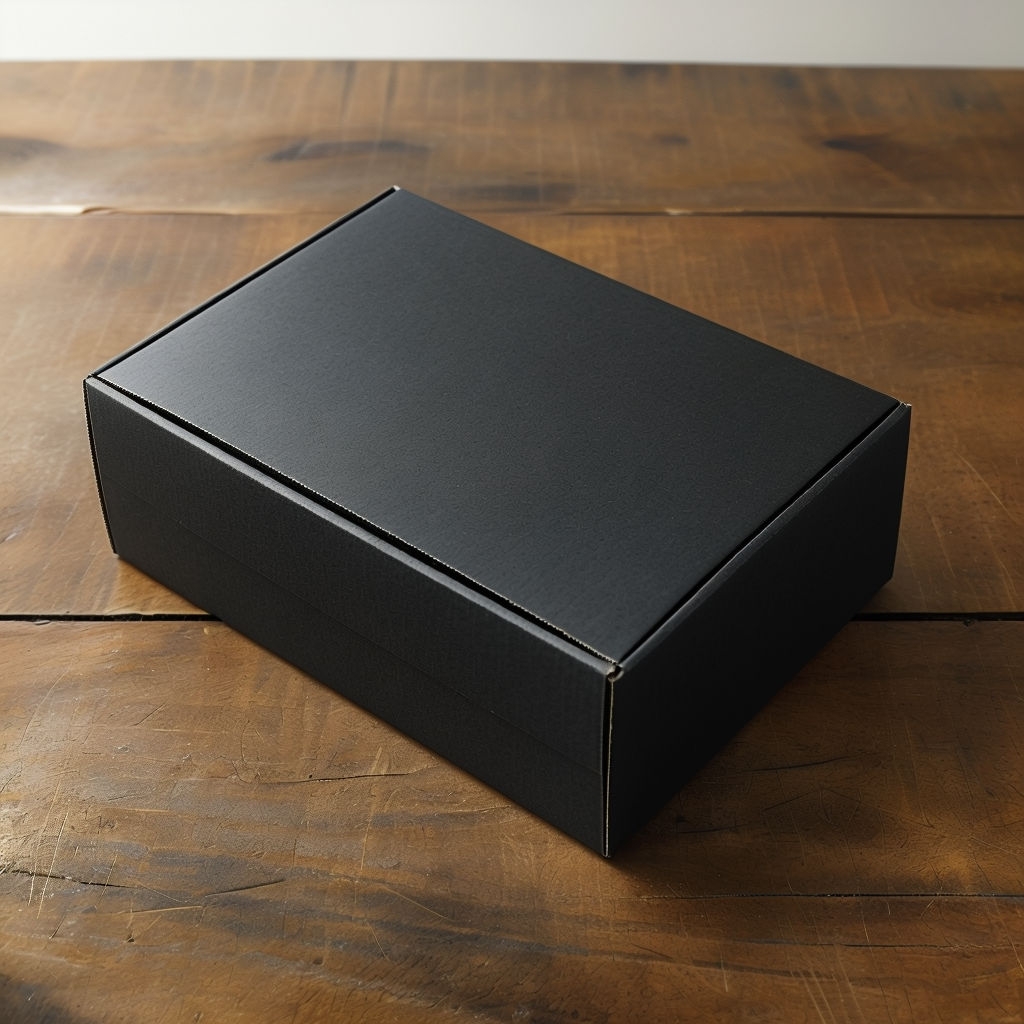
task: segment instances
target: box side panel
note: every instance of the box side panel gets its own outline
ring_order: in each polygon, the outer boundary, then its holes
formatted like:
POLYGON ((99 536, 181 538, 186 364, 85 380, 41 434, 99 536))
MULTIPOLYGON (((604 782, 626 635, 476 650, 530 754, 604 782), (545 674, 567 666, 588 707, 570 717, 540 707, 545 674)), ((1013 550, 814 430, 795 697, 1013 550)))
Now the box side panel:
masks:
POLYGON ((732 560, 624 664, 624 673, 615 684, 609 768, 608 840, 611 850, 647 819, 847 621, 892 574, 900 518, 910 416, 903 405, 732 560))
POLYGON ((386 544, 291 494, 273 481, 158 418, 100 382, 90 381, 87 390, 96 460, 111 536, 120 556, 590 846, 601 848, 602 788, 601 774, 605 665, 447 583, 386 544))

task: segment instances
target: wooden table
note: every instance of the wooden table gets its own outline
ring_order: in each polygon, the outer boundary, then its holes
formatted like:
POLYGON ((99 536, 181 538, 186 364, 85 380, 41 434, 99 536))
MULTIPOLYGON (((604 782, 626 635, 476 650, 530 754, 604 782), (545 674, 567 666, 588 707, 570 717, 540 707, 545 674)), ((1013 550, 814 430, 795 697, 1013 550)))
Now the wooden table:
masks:
POLYGON ((1022 1021, 1024 1004, 1024 73, 585 65, 321 63, 0 64, 0 859, 0 1020, 41 1022, 350 1021, 1022 1021), (526 239, 913 403, 914 431, 900 552, 894 581, 611 862, 604 861, 113 558, 98 511, 80 399, 80 379, 98 364, 308 233, 396 182, 526 239))

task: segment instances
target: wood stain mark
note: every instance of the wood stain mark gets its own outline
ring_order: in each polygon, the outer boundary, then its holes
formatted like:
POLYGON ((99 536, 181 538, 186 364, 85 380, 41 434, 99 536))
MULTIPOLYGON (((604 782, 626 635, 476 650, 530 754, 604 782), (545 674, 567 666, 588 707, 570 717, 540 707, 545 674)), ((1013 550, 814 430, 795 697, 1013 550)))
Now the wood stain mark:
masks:
POLYGON ((772 82, 779 88, 788 91, 799 91, 802 87, 802 82, 800 77, 794 69, 787 68, 772 69, 771 78, 772 82))
POLYGON ((882 133, 866 133, 857 135, 853 134, 836 136, 824 139, 821 144, 826 148, 846 152, 852 152, 868 156, 872 151, 877 151, 881 146, 889 144, 887 136, 882 133))
POLYGON ((673 69, 673 65, 654 63, 633 63, 621 63, 618 68, 622 74, 629 79, 652 78, 666 78, 673 69))
POLYGON ((300 141, 276 151, 265 158, 269 162, 280 162, 331 159, 382 153, 421 156, 430 153, 430 147, 425 145, 392 138, 378 139, 334 140, 316 142, 300 141))
POLYGON ((1002 286, 990 278, 985 287, 944 286, 932 290, 929 295, 932 304, 945 314, 973 316, 982 316, 991 321, 1004 318, 1018 324, 1024 308, 1024 292, 1015 281, 1006 280, 1002 286))
POLYGON ((61 152, 66 148, 62 145, 40 138, 12 136, 0 136, 0 162, 19 163, 61 152))
POLYGON ((503 183, 464 186, 456 189, 458 201, 472 200, 493 203, 540 205, 564 205, 576 198, 577 190, 574 184, 566 182, 523 183, 507 182, 503 183))
POLYGON ((932 177, 940 163, 940 154, 926 147, 916 146, 891 138, 884 133, 864 133, 835 136, 825 139, 822 144, 827 149, 851 154, 863 158, 888 177, 891 182, 901 186, 908 180, 916 181, 916 188, 920 191, 928 177, 932 177))

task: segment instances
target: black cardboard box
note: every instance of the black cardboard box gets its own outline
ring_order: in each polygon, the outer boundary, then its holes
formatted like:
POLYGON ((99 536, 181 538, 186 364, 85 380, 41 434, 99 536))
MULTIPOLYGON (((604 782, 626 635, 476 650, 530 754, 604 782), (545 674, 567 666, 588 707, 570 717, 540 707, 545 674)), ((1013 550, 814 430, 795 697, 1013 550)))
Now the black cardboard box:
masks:
POLYGON ((111 543, 119 555, 598 851, 609 854, 891 576, 899 521, 909 422, 907 406, 394 188, 313 237, 92 374, 84 383, 93 452, 111 543))

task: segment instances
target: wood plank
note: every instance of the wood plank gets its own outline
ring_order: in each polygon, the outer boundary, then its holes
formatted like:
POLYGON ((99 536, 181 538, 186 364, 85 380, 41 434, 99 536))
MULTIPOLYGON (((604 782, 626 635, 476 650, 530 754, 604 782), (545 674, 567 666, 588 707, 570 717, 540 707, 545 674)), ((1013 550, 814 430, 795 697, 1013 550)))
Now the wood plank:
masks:
MULTIPOLYGON (((879 612, 1004 612, 1024 608, 1024 470, 1018 451, 1024 431, 1024 351, 1019 343, 1024 273, 1024 221, 779 218, 588 218, 490 215, 493 225, 914 404, 913 445, 897 575, 870 607, 879 612)), ((0 613, 52 615, 187 612, 190 606, 111 557, 98 511, 81 405, 80 380, 90 370, 321 225, 319 217, 152 217, 0 218, 0 427, 7 442, 0 452, 0 613)))
POLYGON ((322 225, 322 217, 235 221, 220 217, 78 218, 0 217, 0 430, 5 439, 0 458, 0 614, 64 614, 187 613, 198 609, 112 557, 100 516, 86 433, 81 381, 91 370, 322 225))
POLYGON ((110 1022, 131 1019, 283 1019, 448 1020, 516 1014, 523 1019, 635 1020, 696 1021, 745 1014, 747 1019, 852 1020, 1014 1019, 1022 992, 1024 796, 1020 788, 1024 719, 1019 713, 1024 623, 853 623, 726 748, 611 863, 601 859, 217 623, 0 623, 0 752, 0 1007, 6 1019, 110 1022))
POLYGON ((149 1018, 174 1024, 200 1020, 260 1022, 356 1020, 368 1024, 507 1020, 633 1022, 693 1024, 709 1020, 821 1022, 1017 1021, 1022 981, 1017 951, 1024 942, 1024 915, 1018 901, 993 898, 772 898, 671 901, 674 935, 623 913, 596 914, 560 934, 547 923, 536 925, 530 908, 512 909, 489 922, 494 931, 466 930, 423 909, 421 922, 403 920, 404 896, 368 890, 354 910, 351 885, 321 883, 315 913, 295 909, 286 884, 231 894, 191 894, 182 905, 143 890, 95 889, 56 879, 40 912, 25 903, 27 883, 0 877, 0 918, 11 920, 0 978, 0 1010, 8 1024, 112 1024, 149 1018), (504 937, 508 924, 535 938, 504 937))
POLYGON ((341 213, 396 182, 464 211, 700 211, 1024 213, 1024 72, 985 70, 804 69, 704 66, 482 63, 223 62, 3 64, 0 69, 4 124, 0 148, 0 202, 7 210, 34 206, 131 210, 341 213))

